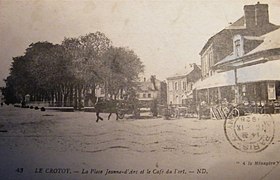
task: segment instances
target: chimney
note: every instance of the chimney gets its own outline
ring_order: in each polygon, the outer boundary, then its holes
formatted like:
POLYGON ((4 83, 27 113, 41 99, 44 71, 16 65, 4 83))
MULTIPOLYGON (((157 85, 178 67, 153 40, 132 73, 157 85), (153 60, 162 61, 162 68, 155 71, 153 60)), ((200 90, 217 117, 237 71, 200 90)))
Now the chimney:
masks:
POLYGON ((264 26, 268 24, 269 22, 268 6, 268 4, 261 4, 258 2, 255 6, 255 21, 257 22, 255 22, 257 26, 264 26))
POLYGON ((255 20, 255 6, 253 5, 245 5, 244 8, 244 16, 246 28, 250 28, 254 27, 256 23, 255 20))
POLYGON ((268 24, 269 22, 268 5, 269 4, 260 4, 259 2, 255 5, 245 5, 244 8, 244 12, 245 22, 246 28, 253 28, 257 26, 264 26, 268 24))

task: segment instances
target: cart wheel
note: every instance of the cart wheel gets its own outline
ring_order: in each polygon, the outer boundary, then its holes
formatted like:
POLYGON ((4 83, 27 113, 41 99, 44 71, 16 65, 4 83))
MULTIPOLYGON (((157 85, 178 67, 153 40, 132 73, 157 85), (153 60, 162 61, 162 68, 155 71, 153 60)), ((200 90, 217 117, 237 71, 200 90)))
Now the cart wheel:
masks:
POLYGON ((239 110, 236 108, 235 108, 231 110, 227 117, 227 119, 231 119, 237 117, 239 117, 239 110))
POLYGON ((240 113, 238 109, 236 108, 235 107, 232 111, 233 113, 233 117, 239 117, 240 113))

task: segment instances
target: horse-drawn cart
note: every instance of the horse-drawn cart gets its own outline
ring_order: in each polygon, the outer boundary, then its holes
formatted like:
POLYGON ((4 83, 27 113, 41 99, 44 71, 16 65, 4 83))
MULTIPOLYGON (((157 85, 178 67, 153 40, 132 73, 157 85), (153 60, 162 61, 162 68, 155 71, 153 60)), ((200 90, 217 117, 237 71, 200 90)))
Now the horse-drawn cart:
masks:
POLYGON ((115 113, 116 113, 117 119, 122 119, 124 118, 126 114, 133 114, 134 117, 139 117, 140 115, 140 111, 137 104, 138 104, 137 102, 125 100, 107 100, 100 98, 102 99, 99 99, 97 104, 95 106, 95 111, 99 113, 109 113, 109 115, 108 120, 112 114, 115 113))

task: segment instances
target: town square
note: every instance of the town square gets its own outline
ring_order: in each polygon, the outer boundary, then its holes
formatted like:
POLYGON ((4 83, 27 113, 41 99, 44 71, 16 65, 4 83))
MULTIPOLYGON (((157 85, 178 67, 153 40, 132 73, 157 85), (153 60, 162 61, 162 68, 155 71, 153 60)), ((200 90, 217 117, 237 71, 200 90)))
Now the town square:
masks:
POLYGON ((221 0, 215 1, 145 1, 116 0, 68 1, 52 1, 46 0, 12 1, 0 0, 0 35, 2 42, 0 46, 0 158, 0 176, 6 179, 275 179, 279 177, 280 158, 278 154, 280 138, 279 124, 280 114, 280 26, 279 16, 280 3, 276 0, 254 1, 250 0, 240 1, 221 0))

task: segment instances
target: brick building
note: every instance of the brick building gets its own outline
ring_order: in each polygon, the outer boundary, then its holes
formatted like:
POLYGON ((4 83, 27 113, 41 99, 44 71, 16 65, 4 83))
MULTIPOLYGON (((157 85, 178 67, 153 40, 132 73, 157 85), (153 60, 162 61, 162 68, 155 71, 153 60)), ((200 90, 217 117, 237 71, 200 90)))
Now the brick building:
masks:
MULTIPOLYGON (((203 79, 195 84, 196 94, 200 102, 204 101, 210 106, 217 104, 224 100, 230 103, 238 104, 245 106, 255 107, 256 112, 259 107, 268 106, 274 104, 276 110, 280 100, 280 75, 279 71, 280 67, 280 31, 279 26, 274 25, 269 22, 268 9, 268 5, 259 3, 255 5, 248 5, 244 6, 244 16, 237 23, 244 22, 243 31, 240 26, 237 30, 233 30, 231 36, 222 36, 224 37, 215 43, 216 35, 210 38, 204 47, 201 52, 202 72, 203 79), (211 50, 213 61, 211 65, 209 58, 209 47, 211 50), (218 48, 224 44, 225 48, 218 48)), ((232 29, 236 22, 229 27, 232 29)), ((217 36, 222 37, 218 32, 217 36)))
MULTIPOLYGON (((248 37, 249 38, 244 38, 244 42, 251 37, 249 36, 258 37, 265 34, 275 30, 280 27, 269 22, 269 18, 268 5, 258 3, 254 5, 244 5, 244 15, 239 19, 233 23, 210 38, 209 39, 200 52, 201 59, 202 75, 203 80, 208 77, 213 75, 215 72, 212 67, 217 63, 222 60, 230 54, 231 54, 234 46, 241 46, 242 41, 232 41, 236 35, 240 35, 244 37, 248 37)), ((257 39, 246 44, 242 52, 237 51, 238 55, 245 54, 257 46, 262 42, 257 39)))

